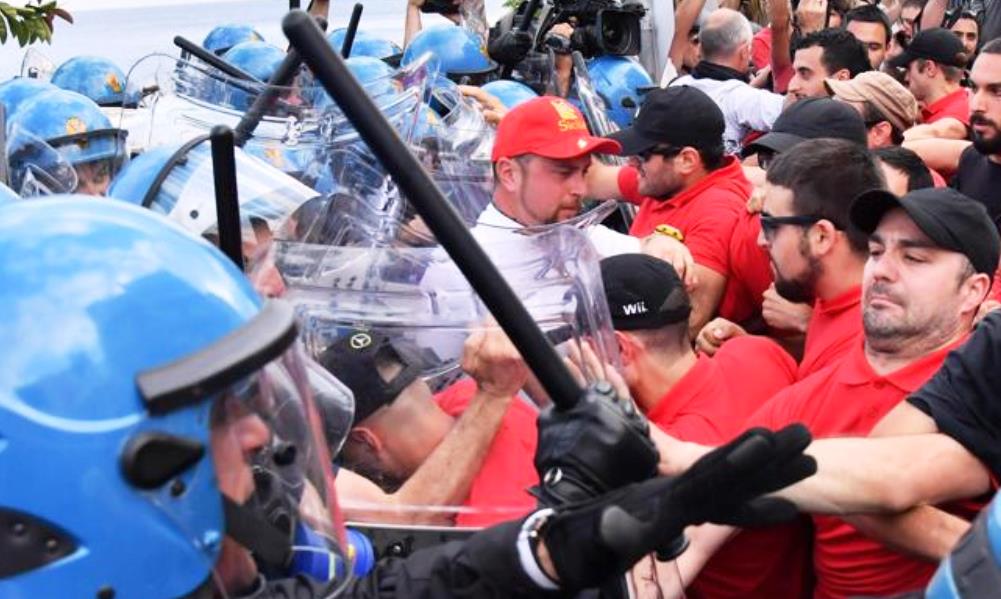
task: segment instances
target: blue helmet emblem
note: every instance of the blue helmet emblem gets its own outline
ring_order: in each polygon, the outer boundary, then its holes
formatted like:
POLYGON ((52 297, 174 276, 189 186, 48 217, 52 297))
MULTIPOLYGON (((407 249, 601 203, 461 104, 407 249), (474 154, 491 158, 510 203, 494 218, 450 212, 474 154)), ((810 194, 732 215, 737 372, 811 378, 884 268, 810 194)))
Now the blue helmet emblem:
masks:
POLYGON ((101 57, 83 56, 77 56, 63 63, 53 74, 51 78, 51 83, 61 88, 79 93, 88 97, 100 106, 109 106, 122 105, 124 100, 124 87, 126 83, 126 76, 120 68, 109 60, 101 57))

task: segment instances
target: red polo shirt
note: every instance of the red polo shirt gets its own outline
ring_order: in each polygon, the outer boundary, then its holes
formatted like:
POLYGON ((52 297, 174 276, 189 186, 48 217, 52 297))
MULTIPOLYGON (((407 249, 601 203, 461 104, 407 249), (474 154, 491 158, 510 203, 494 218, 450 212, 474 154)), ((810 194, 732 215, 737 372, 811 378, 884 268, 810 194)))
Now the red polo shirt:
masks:
MULTIPOLYGON (((795 422, 803 422, 816 438, 847 435, 865 437, 884 415, 930 378, 942 364, 948 352, 962 343, 965 339, 925 356, 885 376, 876 375, 868 362, 861 341, 856 343, 840 362, 813 375, 781 392, 763 406, 748 422, 748 426, 765 426, 775 430, 795 422)), ((814 569, 817 579, 815 599, 830 599, 857 596, 887 596, 925 587, 937 564, 912 558, 887 548, 877 541, 869 539, 841 519, 829 516, 815 516, 814 569)))
MULTIPOLYGON (((729 341, 711 358, 701 354, 696 363, 648 413, 650 420, 671 435, 684 440, 713 445, 725 443, 742 431, 745 419, 771 396, 795 380, 795 362, 775 343, 765 338, 745 336, 729 341), (769 357, 758 364, 756 358, 764 354, 769 357)), ((803 595, 809 561, 809 532, 801 521, 785 525, 742 532, 721 548, 707 564, 688 590, 688 597, 712 599, 757 597, 796 599, 803 595)))
POLYGON ((798 370, 798 379, 801 380, 838 361, 852 349, 862 337, 863 333, 861 307, 861 285, 829 300, 818 299, 815 303, 813 312, 807 328, 803 357, 798 370))
MULTIPOLYGON (((734 157, 727 157, 722 167, 712 172, 693 186, 666 201, 638 194, 638 173, 634 167, 623 167, 619 173, 618 182, 620 193, 625 200, 640 206, 629 233, 638 237, 644 237, 652 233, 658 224, 669 224, 681 231, 696 263, 713 270, 728 278, 732 275, 730 248, 731 239, 742 217, 746 212, 746 203, 752 191, 751 184, 744 175, 741 165, 734 157)), ((735 298, 727 298, 726 292, 720 305, 737 306, 740 302, 735 298)), ((733 288, 730 294, 740 293, 739 288, 733 288)), ((729 318, 729 314, 718 312, 722 316, 729 318)))
POLYGON ((969 96, 968 91, 964 88, 960 88, 922 109, 921 114, 923 123, 932 123, 943 118, 950 117, 955 118, 968 127, 970 124, 970 117, 969 96))
MULTIPOLYGON (((537 484, 538 479, 533 462, 537 441, 536 410, 519 397, 514 397, 493 440, 479 472, 473 481, 464 506, 478 509, 472 513, 461 513, 457 515, 455 526, 484 527, 522 516, 536 507, 536 499, 527 492, 528 488, 537 484)), ((436 395, 435 399, 441 409, 453 417, 458 417, 467 408, 477 389, 475 381, 471 379, 463 379, 436 395)))
POLYGON ((759 215, 749 213, 745 210, 734 229, 729 246, 731 274, 727 281, 723 297, 718 310, 720 316, 736 323, 741 323, 761 313, 763 294, 773 282, 773 275, 767 251, 758 245, 758 237, 761 229, 759 215))

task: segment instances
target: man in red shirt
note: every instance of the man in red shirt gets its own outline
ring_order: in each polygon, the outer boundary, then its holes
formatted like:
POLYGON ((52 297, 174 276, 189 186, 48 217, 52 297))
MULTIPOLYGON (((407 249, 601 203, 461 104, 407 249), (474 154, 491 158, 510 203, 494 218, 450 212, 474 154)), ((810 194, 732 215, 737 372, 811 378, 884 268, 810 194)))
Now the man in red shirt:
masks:
POLYGON ((354 423, 342 450, 343 466, 337 475, 337 488, 352 520, 384 522, 484 526, 519 516, 535 507, 536 501, 526 490, 538 482, 533 463, 536 444, 536 409, 515 395, 527 379, 527 369, 516 353, 511 360, 505 357, 509 342, 498 332, 474 334, 467 343, 463 364, 476 383, 461 382, 435 397, 420 376, 421 362, 417 350, 405 343, 368 330, 350 331, 321 353, 317 360, 349 388, 355 396, 354 423), (441 509, 450 506, 461 506, 469 509, 441 509))
MULTIPOLYGON (((864 337, 842 361, 784 390, 769 401, 749 420, 749 424, 778 428, 788 422, 803 422, 817 438, 848 435, 862 436, 936 372, 950 351, 965 342, 998 263, 999 247, 997 232, 981 206, 949 189, 922 189, 900 198, 880 189, 861 195, 852 207, 851 222, 871 237, 863 281, 863 311, 864 337)), ((884 596, 924 587, 936 565, 889 549, 838 517, 815 516, 814 566, 817 577, 816 597, 884 596)), ((661 455, 684 456, 666 469, 675 473, 701 452, 691 446, 661 441, 661 455)), ((931 528, 922 534, 933 537, 936 531, 931 528)))
MULTIPOLYGON (((851 225, 846 200, 868 190, 884 186, 879 166, 858 140, 812 139, 800 143, 771 162, 767 171, 759 242, 768 252, 778 295, 792 303, 812 303, 814 308, 806 329, 806 337, 798 380, 838 361, 861 336, 860 287, 866 255, 866 236, 851 225)), ((699 336, 699 348, 710 353, 727 339, 745 332, 733 323, 714 321, 699 336)))
MULTIPOLYGON (((708 444, 723 444, 739 434, 747 417, 760 407, 768 398, 794 381, 796 364, 776 343, 762 337, 745 337, 727 344, 714 358, 694 353, 686 325, 691 307, 687 293, 673 268, 663 260, 640 254, 625 254, 604 259, 601 264, 602 278, 622 358, 622 376, 641 411, 662 430, 682 440, 708 444), (764 353, 770 357, 759 368, 757 358, 764 353)), ((691 597, 728 598, 762 597, 795 599, 802 596, 806 585, 809 534, 801 521, 786 525, 745 532, 727 544, 692 583, 691 597)))
POLYGON ((960 85, 968 59, 961 41, 949 30, 942 28, 934 28, 919 32, 903 52, 889 61, 892 67, 906 69, 908 86, 921 106, 922 123, 934 123, 946 118, 953 118, 965 128, 970 126, 970 112, 968 91, 960 85))
POLYGON ((659 225, 670 225, 683 240, 694 258, 696 285, 692 290, 691 328, 696 332, 718 311, 730 272, 728 244, 752 189, 735 157, 723 155, 724 118, 716 103, 704 93, 691 87, 678 86, 650 91, 632 127, 610 135, 623 146, 623 154, 630 156, 630 164, 621 168, 594 163, 588 173, 588 195, 592 197, 615 197, 639 205, 639 211, 630 229, 632 235, 643 237, 655 232, 659 225))

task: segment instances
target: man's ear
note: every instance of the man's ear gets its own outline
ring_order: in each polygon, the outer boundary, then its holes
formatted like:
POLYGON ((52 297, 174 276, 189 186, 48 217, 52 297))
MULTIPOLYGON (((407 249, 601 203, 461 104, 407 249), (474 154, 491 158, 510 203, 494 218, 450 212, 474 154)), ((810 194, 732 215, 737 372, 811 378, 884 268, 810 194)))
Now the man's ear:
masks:
POLYGON ((851 73, 848 69, 844 68, 837 71, 833 74, 831 78, 841 81, 847 81, 852 79, 851 73))
POLYGON ((621 358, 624 366, 628 366, 635 361, 638 352, 638 348, 633 337, 621 331, 615 331, 614 334, 619 347, 621 358))
POLYGON ((829 220, 823 219, 813 225, 809 230, 810 248, 811 254, 818 258, 827 255, 833 248, 837 239, 838 230, 829 220))
POLYGON ((678 173, 685 176, 692 174, 701 164, 701 157, 697 149, 690 147, 685 147, 677 156, 671 159, 675 161, 675 168, 678 173))
POLYGON ((522 174, 520 166, 516 166, 516 161, 510 158, 501 158, 495 163, 496 183, 509 191, 515 191, 520 188, 522 174))
POLYGON ((892 144, 892 125, 887 121, 881 121, 870 127, 867 133, 867 138, 870 143, 870 147, 880 147, 892 144))
POLYGON ((369 451, 374 454, 378 454, 382 448, 382 443, 380 438, 376 435, 372 429, 362 426, 356 426, 349 431, 347 442, 365 447, 369 451))

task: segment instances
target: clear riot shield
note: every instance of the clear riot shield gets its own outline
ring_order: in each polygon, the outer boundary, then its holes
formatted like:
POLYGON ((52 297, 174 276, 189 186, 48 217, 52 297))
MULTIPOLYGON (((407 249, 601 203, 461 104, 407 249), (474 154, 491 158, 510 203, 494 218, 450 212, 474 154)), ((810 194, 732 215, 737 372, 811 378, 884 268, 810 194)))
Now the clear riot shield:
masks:
MULTIPOLYGON (((465 378, 460 366, 465 339, 487 323, 488 313, 457 268, 440 248, 387 248, 333 247, 276 239, 267 257, 251 273, 252 279, 280 275, 285 297, 297 305, 303 340, 311 357, 354 388, 356 409, 354 426, 340 455, 339 494, 348 519, 373 525, 404 524, 412 537, 414 524, 477 527, 521 516, 535 506, 535 499, 524 490, 537 482, 533 464, 538 406, 547 401, 542 392, 531 385, 510 400, 505 417, 475 434, 498 435, 486 458, 462 469, 441 471, 434 464, 443 457, 435 454, 464 410, 478 400, 475 382, 465 378), (364 360, 347 348, 363 350, 370 345, 379 350, 364 360), (407 416, 405 428, 389 425, 413 408, 415 416, 407 416), (416 442, 404 451, 401 434, 416 442), (352 340, 360 332, 368 336, 352 340)), ((606 369, 617 367, 618 355, 601 284, 597 253, 584 234, 571 227, 554 227, 532 236, 513 232, 484 246, 540 325, 564 354, 591 358, 578 362, 584 380, 605 378, 606 369)))
POLYGON ((36 48, 28 48, 25 53, 21 63, 20 76, 45 81, 49 81, 56 68, 55 63, 44 54, 36 48))
POLYGON ((27 198, 48 195, 71 193, 77 189, 79 182, 76 170, 65 156, 45 141, 15 125, 7 132, 5 152, 10 180, 10 186, 21 198, 27 198))
MULTIPOLYGON (((116 179, 109 192, 112 197, 138 204, 164 214, 195 235, 215 236, 217 228, 213 171, 210 143, 205 135, 179 145, 161 146, 139 157, 116 179)), ((258 247, 263 247, 282 227, 295 228, 295 217, 304 205, 318 196, 315 191, 270 165, 237 148, 235 154, 237 188, 240 205, 241 227, 246 256, 251 256, 258 247)))

